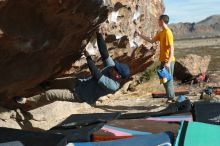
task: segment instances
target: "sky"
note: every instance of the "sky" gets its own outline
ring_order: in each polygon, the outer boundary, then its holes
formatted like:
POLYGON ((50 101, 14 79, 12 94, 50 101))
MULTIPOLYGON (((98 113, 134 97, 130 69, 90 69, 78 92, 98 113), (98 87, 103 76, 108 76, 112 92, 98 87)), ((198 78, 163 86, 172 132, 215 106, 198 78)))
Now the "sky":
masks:
POLYGON ((212 15, 219 14, 220 16, 220 0, 164 0, 165 6, 165 14, 167 14, 170 18, 170 23, 187 22, 198 22, 212 15))

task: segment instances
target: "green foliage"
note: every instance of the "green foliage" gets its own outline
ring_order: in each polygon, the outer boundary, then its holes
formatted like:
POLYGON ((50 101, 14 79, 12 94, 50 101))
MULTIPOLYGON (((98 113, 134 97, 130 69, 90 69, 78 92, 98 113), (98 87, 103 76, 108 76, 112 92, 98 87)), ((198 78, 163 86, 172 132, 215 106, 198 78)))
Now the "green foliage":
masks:
POLYGON ((141 83, 148 81, 153 77, 156 75, 156 70, 158 67, 158 63, 155 63, 153 64, 147 68, 144 72, 141 73, 140 78, 140 82, 143 82, 141 83))

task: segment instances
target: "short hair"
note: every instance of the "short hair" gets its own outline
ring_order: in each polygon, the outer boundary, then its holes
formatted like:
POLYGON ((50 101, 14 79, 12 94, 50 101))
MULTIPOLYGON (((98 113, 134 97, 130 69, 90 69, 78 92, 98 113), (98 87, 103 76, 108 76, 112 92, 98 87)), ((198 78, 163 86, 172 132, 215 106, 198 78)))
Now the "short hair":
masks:
POLYGON ((167 15, 162 15, 158 18, 161 20, 163 20, 167 25, 169 22, 169 16, 167 15))

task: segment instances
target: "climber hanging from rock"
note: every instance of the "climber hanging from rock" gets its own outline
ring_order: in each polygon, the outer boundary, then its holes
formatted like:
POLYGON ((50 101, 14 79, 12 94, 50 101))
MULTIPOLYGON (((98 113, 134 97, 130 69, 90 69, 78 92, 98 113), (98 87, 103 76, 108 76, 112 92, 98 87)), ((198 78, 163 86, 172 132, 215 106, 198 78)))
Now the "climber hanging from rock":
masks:
POLYGON ((51 81, 47 81, 42 84, 45 89, 49 89, 44 92, 34 96, 30 97, 24 97, 16 96, 15 101, 19 104, 27 105, 27 106, 36 108, 43 104, 44 105, 51 102, 58 101, 85 102, 89 104, 94 104, 100 97, 108 94, 113 93, 119 89, 123 80, 129 78, 130 74, 130 70, 127 64, 123 64, 113 60, 109 55, 105 42, 101 33, 101 28, 100 31, 96 32, 98 48, 101 55, 102 60, 104 64, 104 69, 100 70, 96 67, 89 52, 85 50, 84 52, 91 75, 85 78, 75 78, 71 77, 63 78, 59 78, 51 81))

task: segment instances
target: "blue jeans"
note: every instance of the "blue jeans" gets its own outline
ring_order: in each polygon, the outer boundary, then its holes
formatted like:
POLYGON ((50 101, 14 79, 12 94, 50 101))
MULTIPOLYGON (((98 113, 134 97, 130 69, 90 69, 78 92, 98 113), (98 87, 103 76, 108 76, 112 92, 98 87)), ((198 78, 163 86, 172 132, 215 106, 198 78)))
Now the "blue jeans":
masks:
MULTIPOLYGON (((167 98, 172 99, 176 98, 175 97, 175 93, 174 89, 173 80, 174 66, 175 62, 173 60, 170 64, 170 68, 168 70, 172 77, 172 79, 163 84, 166 91, 167 98)), ((161 62, 161 66, 164 66, 165 62, 161 62)))

